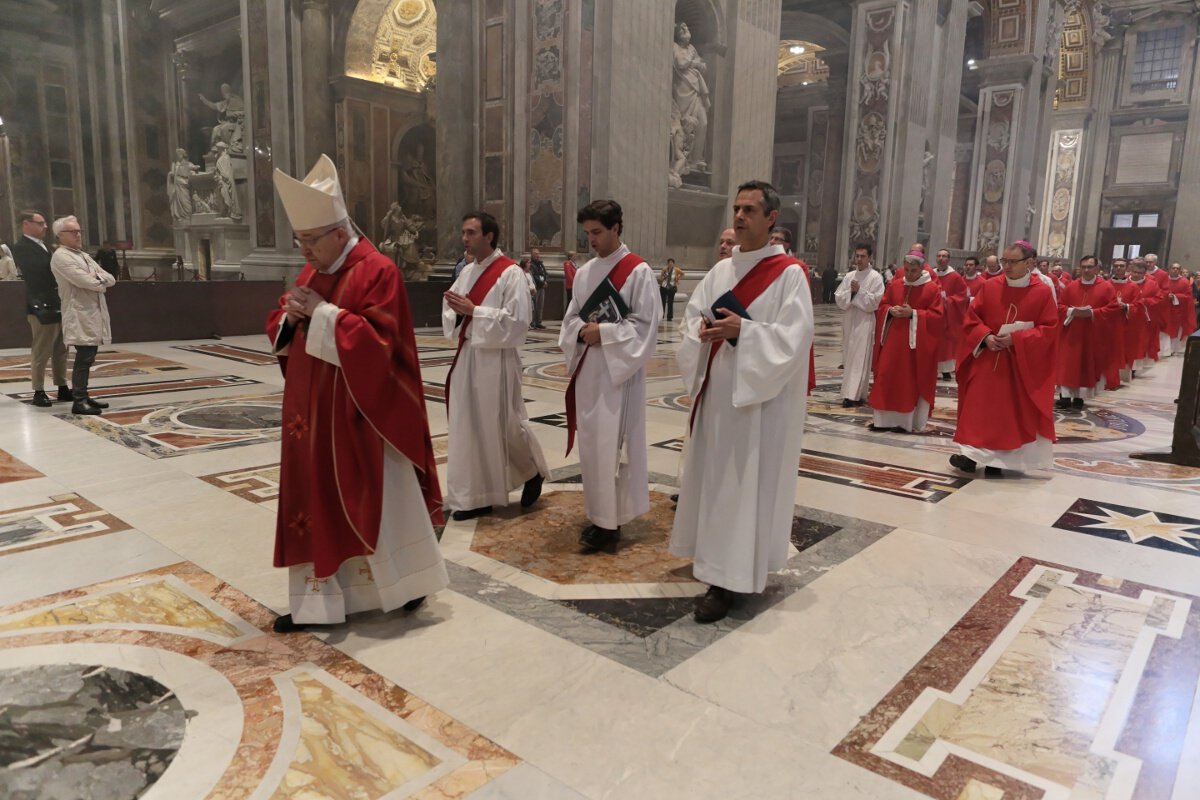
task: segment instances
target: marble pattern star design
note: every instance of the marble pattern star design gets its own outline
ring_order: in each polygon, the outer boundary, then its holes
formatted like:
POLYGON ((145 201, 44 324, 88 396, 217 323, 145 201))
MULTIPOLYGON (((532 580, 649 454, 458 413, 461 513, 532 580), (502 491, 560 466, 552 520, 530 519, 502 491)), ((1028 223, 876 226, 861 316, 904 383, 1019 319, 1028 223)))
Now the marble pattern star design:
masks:
POLYGON ((1122 531, 1127 534, 1133 544, 1156 538, 1197 550, 1196 543, 1200 543, 1200 533, 1195 526, 1162 521, 1154 511, 1147 511, 1136 515, 1113 510, 1106 510, 1107 516, 1092 514, 1080 514, 1098 521, 1079 527, 1122 531))

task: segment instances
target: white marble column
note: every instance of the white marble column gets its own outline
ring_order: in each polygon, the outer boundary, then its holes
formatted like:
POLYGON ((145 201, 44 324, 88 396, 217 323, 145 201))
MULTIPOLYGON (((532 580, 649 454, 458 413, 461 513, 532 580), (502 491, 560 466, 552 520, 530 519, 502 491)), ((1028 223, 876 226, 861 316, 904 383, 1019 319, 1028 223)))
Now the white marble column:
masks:
POLYGON ((1099 246, 1100 213, 1110 141, 1111 115, 1115 106, 1122 55, 1119 39, 1111 39, 1098 55, 1093 72, 1095 79, 1092 95, 1094 113, 1091 123, 1092 134, 1085 153, 1079 190, 1084 199, 1081 209, 1081 231, 1076 241, 1076 247, 1081 251, 1090 252, 1099 246))
POLYGON ((300 166, 306 171, 323 153, 335 158, 334 123, 334 108, 330 79, 331 51, 330 12, 328 0, 303 0, 302 7, 300 52, 302 59, 300 87, 303 99, 303 137, 300 166))
POLYGON ((733 70, 732 103, 730 109, 729 148, 727 192, 731 204, 736 194, 737 185, 751 179, 770 180, 774 135, 773 125, 762 125, 762 120, 774 120, 776 111, 778 52, 781 6, 781 0, 740 0, 730 43, 733 53, 733 70))
POLYGON ((925 202, 925 228, 931 236, 931 243, 936 249, 947 245, 953 192, 963 69, 965 65, 965 41, 969 10, 969 3, 950 3, 941 26, 940 47, 938 53, 938 65, 933 74, 942 75, 930 123, 933 159, 929 181, 930 193, 925 202))

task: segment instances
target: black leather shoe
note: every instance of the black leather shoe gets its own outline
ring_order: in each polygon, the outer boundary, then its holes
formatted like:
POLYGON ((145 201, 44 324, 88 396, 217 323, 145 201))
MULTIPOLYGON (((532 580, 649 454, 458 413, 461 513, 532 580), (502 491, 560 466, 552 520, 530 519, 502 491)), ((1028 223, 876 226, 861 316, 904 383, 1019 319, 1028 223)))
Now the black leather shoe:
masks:
POLYGON ((104 409, 109 408, 109 403, 97 400, 89 396, 86 400, 87 405, 94 408, 100 409, 104 409))
POLYGON ((284 634, 288 633, 299 632, 307 630, 310 626, 305 624, 295 623, 291 614, 288 614, 277 617, 272 626, 272 630, 276 633, 284 634))
POLYGON ((703 624, 710 624, 725 618, 734 604, 735 593, 717 586, 710 586, 706 594, 699 598, 694 609, 694 618, 696 622, 703 624))
POLYGON ((1076 410, 1082 410, 1085 406, 1083 398, 1074 398, 1071 403, 1071 407, 1076 410))
POLYGON ((581 532, 580 541, 584 554, 590 554, 603 551, 612 554, 616 554, 620 538, 620 529, 605 529, 594 525, 590 525, 581 532))
POLYGON ((403 606, 403 610, 407 612, 413 612, 425 603, 426 597, 422 596, 406 602, 403 606))
POLYGON ((850 408, 855 406, 855 401, 848 399, 843 399, 842 404, 841 404, 843 408, 850 408))
POLYGON ((472 519, 492 513, 492 506, 479 507, 481 508, 453 511, 452 518, 456 521, 463 521, 472 519))
POLYGON ((59 386, 58 388, 56 400, 59 402, 68 402, 74 400, 73 394, 70 388, 66 386, 59 386))
POLYGON ((977 469, 977 463, 963 454, 957 454, 950 456, 949 461, 952 467, 967 473, 975 473, 977 469))
POLYGON ((951 379, 951 373, 949 372, 943 372, 942 375, 942 380, 945 381, 950 381, 951 379))
POLYGON ((1003 478, 1003 472, 1001 468, 989 466, 985 468, 985 477, 990 478, 1003 478))
POLYGON ((53 404, 46 392, 39 390, 40 391, 35 391, 32 400, 32 405, 38 407, 51 407, 53 404))
POLYGON ((101 415, 101 409, 89 405, 83 400, 77 400, 72 404, 71 413, 75 415, 101 415))
POLYGON ((1063 397, 1059 397, 1055 402, 1055 408, 1060 409, 1067 409, 1071 408, 1071 398, 1063 397))
POLYGON ((521 504, 522 508, 530 508, 540 497, 544 481, 544 477, 539 474, 525 482, 521 498, 521 504))

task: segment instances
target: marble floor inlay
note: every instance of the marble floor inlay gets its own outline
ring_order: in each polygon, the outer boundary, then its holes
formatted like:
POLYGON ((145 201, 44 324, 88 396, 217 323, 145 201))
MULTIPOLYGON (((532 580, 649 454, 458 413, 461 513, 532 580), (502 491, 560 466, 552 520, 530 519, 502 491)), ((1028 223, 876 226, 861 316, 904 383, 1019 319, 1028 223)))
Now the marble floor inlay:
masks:
MULTIPOLYGON (((112 783, 122 791, 103 797, 133 797, 149 783, 187 780, 179 767, 191 747, 192 727, 180 728, 185 717, 212 724, 225 719, 223 755, 206 766, 212 782, 201 794, 164 793, 169 797, 257 798, 382 797, 461 798, 521 763, 513 755, 310 634, 282 636, 268 633, 274 614, 222 581, 190 564, 181 564, 0 608, 0 743, 22 736, 21 758, 10 758, 0 780, 19 786, 54 785, 38 766, 54 762, 113 765, 99 780, 112 783), (39 740, 31 723, 50 724, 57 719, 72 721, 59 734, 39 740), (194 675, 210 674, 226 689, 201 695, 194 675), (82 679, 124 686, 120 692, 98 693, 75 685, 82 679), (64 659, 32 670, 19 667, 24 661, 47 661, 47 646, 56 646, 64 659), (73 711, 71 697, 113 697, 106 705, 90 699, 73 711), (160 668, 148 670, 144 653, 152 653, 160 668), (211 709, 197 714, 201 700, 211 709), (179 752, 172 769, 171 748, 179 752)), ((82 778, 72 771, 60 786, 75 786, 82 778)), ((88 797, 59 788, 55 797, 88 797)))
POLYGON ((1200 710, 1192 706, 1200 673, 1200 598, 1023 557, 839 744, 833 753, 935 798, 958 799, 972 782, 1004 792, 1005 798, 1168 798, 1183 756, 1182 745, 1200 710))
POLYGON ((159 404, 113 409, 100 416, 86 417, 63 414, 62 419, 151 458, 166 458, 192 452, 221 449, 279 440, 282 415, 282 393, 272 393, 205 400, 185 400, 175 403, 159 404))
POLYGON ((1200 556, 1200 520, 1088 499, 1079 499, 1053 524, 1057 528, 1192 556, 1200 556))
POLYGON ((19 508, 0 509, 0 556, 39 548, 69 540, 78 540, 128 530, 130 526, 77 494, 68 493, 48 498, 46 502, 19 508))
POLYGON ((206 343, 191 345, 175 345, 174 349, 206 355, 250 365, 259 366, 277 366, 279 362, 277 357, 265 351, 222 343, 206 343))
MULTIPOLYGON (((171 379, 169 380, 133 382, 115 385, 93 385, 89 387, 89 393, 92 397, 107 399, 167 394, 258 385, 260 381, 231 375, 171 379)), ((32 401, 33 392, 23 392, 8 395, 9 397, 25 402, 32 401)))
MULTIPOLYGON (((187 366, 147 354, 120 350, 102 350, 97 355, 96 360, 91 369, 91 378, 98 379, 135 375, 147 375, 186 370, 187 366)), ((0 383, 29 382, 31 368, 28 354, 21 356, 0 356, 0 383)), ((74 349, 68 351, 68 374, 74 360, 74 349)))
POLYGON ((42 473, 3 450, 0 450, 0 484, 8 483, 43 477, 42 473))

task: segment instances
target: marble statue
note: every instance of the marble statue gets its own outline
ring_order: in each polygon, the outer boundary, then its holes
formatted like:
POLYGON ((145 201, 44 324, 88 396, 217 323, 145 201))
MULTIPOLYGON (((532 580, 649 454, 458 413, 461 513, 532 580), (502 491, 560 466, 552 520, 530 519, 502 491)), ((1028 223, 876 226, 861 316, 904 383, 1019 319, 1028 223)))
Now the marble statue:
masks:
POLYGON ((691 33, 685 22, 676 27, 673 59, 674 73, 672 88, 672 112, 670 182, 673 187, 681 185, 683 176, 695 171, 704 171, 707 167, 705 150, 707 142, 708 115, 711 104, 706 78, 707 66, 691 42, 691 33))
POLYGON ((392 259, 401 270, 406 281, 426 281, 432 269, 431 264, 424 259, 418 245, 418 238, 424 225, 424 219, 420 215, 406 216, 399 202, 392 202, 387 215, 380 223, 383 233, 383 240, 379 248, 380 252, 392 259))
POLYGON ((399 176, 400 180, 402 196, 406 205, 416 213, 424 217, 432 217, 436 215, 436 186, 426 162, 424 146, 418 143, 408 156, 399 176))
POLYGON ((188 221, 194 212, 191 194, 190 182, 191 176, 197 173, 198 166, 189 162, 185 149, 179 148, 176 151, 176 158, 172 165, 167 182, 167 191, 172 217, 176 223, 183 223, 188 221))
POLYGON ((245 109, 242 97, 233 91, 228 83, 220 86, 222 100, 210 101, 203 94, 199 95, 200 100, 219 115, 217 125, 212 128, 211 143, 214 147, 219 142, 224 142, 232 154, 240 154, 244 152, 243 124, 245 117, 245 109))
POLYGON ((239 199, 237 194, 234 173, 228 145, 224 141, 219 141, 214 145, 217 156, 215 167, 215 172, 218 188, 218 203, 221 215, 237 221, 242 219, 239 199))

